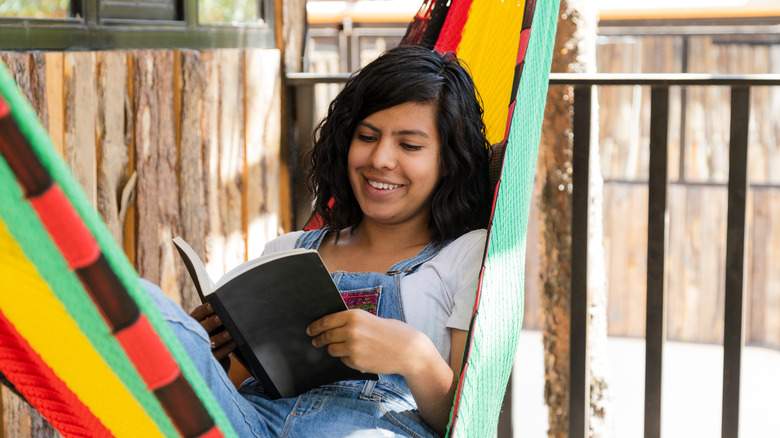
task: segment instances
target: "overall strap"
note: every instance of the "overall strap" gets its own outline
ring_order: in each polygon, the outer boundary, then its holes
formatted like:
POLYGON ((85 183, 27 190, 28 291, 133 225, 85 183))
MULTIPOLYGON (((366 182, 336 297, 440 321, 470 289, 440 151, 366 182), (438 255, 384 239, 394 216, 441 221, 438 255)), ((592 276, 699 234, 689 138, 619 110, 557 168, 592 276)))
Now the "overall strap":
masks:
MULTIPOLYGON (((413 273, 421 265, 427 262, 437 255, 440 251, 453 241, 449 240, 439 244, 431 242, 419 253, 415 256, 411 258, 403 260, 395 264, 387 271, 387 275, 406 274, 413 273)), ((322 241, 327 234, 328 230, 323 227, 315 230, 305 231, 296 239, 295 248, 318 249, 322 241)))
POLYGON ((419 266, 429 261, 439 253, 444 248, 452 242, 452 239, 438 244, 434 242, 430 242, 420 253, 413 257, 399 262, 392 266, 387 272, 388 275, 403 274, 409 274, 415 272, 419 266))
POLYGON ((308 231, 304 231, 296 240, 295 244, 295 248, 314 249, 314 250, 318 249, 322 241, 327 233, 327 228, 324 227, 313 230, 308 231))

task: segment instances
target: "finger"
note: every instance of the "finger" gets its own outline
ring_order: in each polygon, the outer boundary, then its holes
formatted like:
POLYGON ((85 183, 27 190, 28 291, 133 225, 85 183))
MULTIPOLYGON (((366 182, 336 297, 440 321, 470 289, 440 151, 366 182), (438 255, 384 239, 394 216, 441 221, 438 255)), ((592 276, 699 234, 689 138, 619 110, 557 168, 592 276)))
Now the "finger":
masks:
POLYGON ((200 305, 194 309, 190 312, 190 316, 198 321, 201 321, 214 314, 214 311, 212 307, 209 303, 205 303, 200 305))
POLYGON ((213 315, 199 322, 209 335, 213 335, 224 330, 224 327, 222 322, 218 315, 213 315))
POLYGON ((346 341, 349 339, 349 335, 348 331, 343 326, 332 329, 326 331, 312 338, 312 345, 318 348, 327 345, 335 343, 341 343, 346 341))
POLYGON ((307 328, 307 334, 310 336, 317 336, 326 331, 345 325, 347 318, 347 311, 343 311, 328 315, 313 322, 307 328))
POLYGON ((218 348, 212 351, 213 354, 216 359, 221 362, 231 353, 235 350, 236 346, 235 341, 231 341, 225 344, 218 348))
POLYGON ((211 350, 215 350, 221 347, 232 340, 231 336, 226 329, 223 331, 218 333, 210 337, 211 345, 211 350))
POLYGON ((332 343, 327 346, 327 351, 330 356, 335 357, 342 358, 343 361, 345 358, 350 357, 349 351, 347 345, 344 343, 332 343))

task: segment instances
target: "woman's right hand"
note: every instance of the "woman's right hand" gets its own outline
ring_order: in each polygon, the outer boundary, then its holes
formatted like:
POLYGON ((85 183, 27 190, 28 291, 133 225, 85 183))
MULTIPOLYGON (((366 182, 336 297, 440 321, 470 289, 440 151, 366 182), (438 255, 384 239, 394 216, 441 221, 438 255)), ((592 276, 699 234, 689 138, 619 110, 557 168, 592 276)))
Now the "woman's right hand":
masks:
POLYGON ((225 371, 229 371, 231 362, 229 354, 235 350, 236 345, 232 338, 229 334, 209 303, 205 303, 195 308, 189 315, 201 324, 210 337, 211 345, 211 350, 214 356, 221 364, 225 371))

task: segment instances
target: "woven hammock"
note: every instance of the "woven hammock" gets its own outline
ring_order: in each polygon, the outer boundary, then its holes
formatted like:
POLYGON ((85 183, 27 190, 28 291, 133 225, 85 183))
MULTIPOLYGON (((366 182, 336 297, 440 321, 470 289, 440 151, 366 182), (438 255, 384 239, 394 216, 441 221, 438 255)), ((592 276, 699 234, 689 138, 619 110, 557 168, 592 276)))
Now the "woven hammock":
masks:
MULTIPOLYGON (((206 437, 235 436, 232 428, 190 360, 139 283, 138 276, 54 148, 29 103, 22 96, 7 69, 0 62, 0 276, 5 283, 0 293, 0 372, 63 436, 167 436, 206 437)), ((559 0, 519 3, 496 0, 476 2, 452 0, 447 7, 428 1, 409 28, 406 43, 434 45, 437 51, 454 51, 467 63, 483 99, 489 140, 505 148, 497 167, 498 181, 486 253, 462 371, 450 422, 449 436, 488 436, 494 433, 517 344, 522 318, 525 236, 559 0)))

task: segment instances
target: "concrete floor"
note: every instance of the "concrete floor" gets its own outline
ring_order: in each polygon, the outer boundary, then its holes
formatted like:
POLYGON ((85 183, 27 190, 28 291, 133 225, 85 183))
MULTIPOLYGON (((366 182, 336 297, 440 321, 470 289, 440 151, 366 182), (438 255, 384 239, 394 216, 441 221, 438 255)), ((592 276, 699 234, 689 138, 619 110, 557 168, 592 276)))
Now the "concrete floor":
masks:
MULTIPOLYGON (((723 350, 721 345, 667 342, 664 351, 662 418, 662 438, 720 438, 721 423, 722 377, 723 350)), ((741 388, 740 438, 780 438, 780 351, 759 347, 746 346, 743 353, 741 388)), ((614 337, 608 340, 608 352, 610 363, 610 386, 612 397, 614 437, 619 438, 643 437, 644 373, 645 348, 643 339, 614 337)), ((516 437, 546 437, 548 413, 543 399, 544 375, 542 358, 543 350, 540 331, 522 329, 514 369, 513 404, 513 425, 516 437)))

